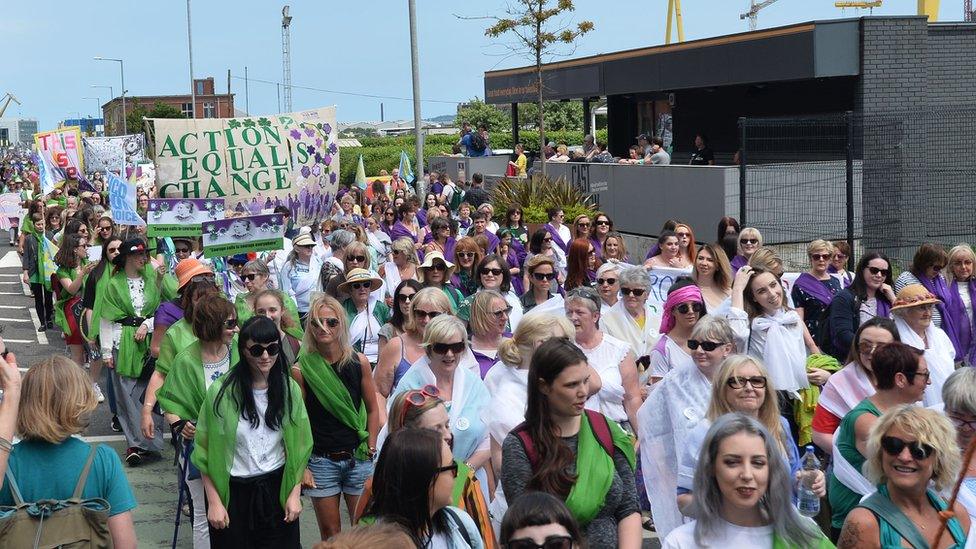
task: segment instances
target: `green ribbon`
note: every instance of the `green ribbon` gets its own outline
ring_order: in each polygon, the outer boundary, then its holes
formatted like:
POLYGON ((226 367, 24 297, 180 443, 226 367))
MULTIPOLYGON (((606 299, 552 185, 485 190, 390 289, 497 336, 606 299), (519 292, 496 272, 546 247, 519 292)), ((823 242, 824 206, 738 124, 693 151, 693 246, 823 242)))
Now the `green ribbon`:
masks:
MULTIPOLYGON (((606 496, 611 486, 615 469, 615 465, 613 459, 602 446, 594 433, 590 424, 588 415, 584 414, 580 423, 577 452, 576 467, 577 478, 566 500, 566 505, 580 524, 584 527, 594 519, 604 505, 606 496)), ((609 426, 615 448, 622 452, 633 470, 637 462, 633 443, 629 436, 613 421, 607 421, 609 426)))

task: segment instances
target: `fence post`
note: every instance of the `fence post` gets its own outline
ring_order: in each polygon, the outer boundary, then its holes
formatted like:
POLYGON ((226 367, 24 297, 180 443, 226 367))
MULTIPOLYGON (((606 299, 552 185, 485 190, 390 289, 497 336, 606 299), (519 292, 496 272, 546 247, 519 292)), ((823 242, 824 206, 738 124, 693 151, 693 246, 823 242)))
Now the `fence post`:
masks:
POLYGON ((854 248, 854 218, 855 214, 854 205, 854 115, 852 111, 846 111, 844 115, 847 130, 846 135, 846 232, 847 242, 851 252, 848 258, 848 270, 852 271, 855 267, 855 259, 858 255, 854 248))
POLYGON ((739 173, 739 219, 740 227, 747 227, 746 202, 746 187, 747 175, 746 171, 747 157, 747 148, 746 143, 747 133, 746 129, 747 125, 745 117, 739 117, 738 122, 740 133, 739 173))

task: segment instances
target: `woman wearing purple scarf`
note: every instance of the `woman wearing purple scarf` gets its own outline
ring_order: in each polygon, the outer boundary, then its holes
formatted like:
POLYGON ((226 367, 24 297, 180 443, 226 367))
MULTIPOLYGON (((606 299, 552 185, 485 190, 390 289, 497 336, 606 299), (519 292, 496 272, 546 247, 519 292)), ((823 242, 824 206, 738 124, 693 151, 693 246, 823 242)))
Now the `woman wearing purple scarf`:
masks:
POLYGON ((846 362, 856 332, 860 325, 875 317, 889 318, 891 307, 896 297, 892 287, 891 262, 884 253, 869 251, 862 256, 856 267, 852 284, 835 295, 830 305, 827 317, 828 326, 824 329, 827 335, 826 341, 819 341, 822 352, 830 355, 842 362, 846 362))
MULTIPOLYGON (((794 285, 791 293, 794 305, 798 313, 803 320, 811 337, 815 337, 819 334, 820 320, 832 301, 835 294, 842 289, 839 280, 829 274, 828 269, 833 253, 833 246, 825 240, 818 239, 811 242, 807 248, 808 257, 810 262, 810 269, 798 277, 794 285)), ((815 354, 818 349, 813 349, 815 354)))
POLYGON ((564 211, 560 208, 550 208, 547 212, 549 222, 543 228, 551 235, 553 244, 559 247, 564 253, 568 252, 568 245, 573 236, 568 226, 564 225, 562 222, 564 219, 564 211))
POLYGON ((932 318, 932 324, 937 327, 942 328, 949 336, 956 350, 956 359, 961 361, 963 352, 957 339, 957 331, 953 323, 953 317, 948 314, 948 304, 952 299, 948 286, 941 273, 948 263, 948 256, 943 246, 935 243, 923 243, 914 255, 910 269, 901 273, 895 282, 894 289, 897 294, 905 287, 912 284, 920 284, 941 300, 935 307, 932 318))
POLYGON ((754 228, 748 227, 741 230, 739 235, 738 254, 733 257, 730 262, 733 272, 737 272, 741 267, 747 265, 753 253, 763 246, 763 238, 760 232, 754 228))
POLYGON ((945 303, 952 320, 951 324, 955 332, 955 340, 958 344, 956 360, 961 361, 968 365, 976 365, 976 340, 973 336, 974 332, 974 310, 973 305, 976 300, 976 278, 974 278, 974 265, 976 265, 976 255, 968 244, 962 243, 952 248, 948 255, 948 263, 951 275, 949 286, 949 300, 945 303))
POLYGON ((403 237, 410 238, 414 243, 415 249, 419 250, 422 246, 422 242, 420 239, 421 232, 416 223, 416 217, 417 211, 415 206, 409 202, 405 202, 398 208, 399 220, 395 222, 391 230, 390 236, 393 241, 403 237))

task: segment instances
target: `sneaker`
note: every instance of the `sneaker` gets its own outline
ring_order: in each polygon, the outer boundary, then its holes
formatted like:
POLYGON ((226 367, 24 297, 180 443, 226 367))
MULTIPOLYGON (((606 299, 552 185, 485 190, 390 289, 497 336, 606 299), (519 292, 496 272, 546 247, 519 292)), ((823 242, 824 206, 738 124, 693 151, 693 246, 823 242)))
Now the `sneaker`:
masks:
POLYGON ((37 330, 38 333, 42 333, 46 331, 47 330, 47 326, 45 324, 41 324, 37 330))
POLYGON ((111 426, 112 431, 117 432, 122 432, 122 428, 119 420, 117 415, 113 415, 111 421, 110 428, 111 426))
POLYGON ((93 383, 93 389, 96 395, 97 399, 98 402, 101 403, 105 401, 105 398, 102 392, 98 383, 93 383))
POLYGON ((47 329, 53 329, 55 328, 53 320, 48 320, 46 324, 47 329))
POLYGON ((143 456, 142 452, 139 448, 131 447, 126 450, 125 457, 125 462, 131 467, 135 467, 141 464, 143 460, 143 456))

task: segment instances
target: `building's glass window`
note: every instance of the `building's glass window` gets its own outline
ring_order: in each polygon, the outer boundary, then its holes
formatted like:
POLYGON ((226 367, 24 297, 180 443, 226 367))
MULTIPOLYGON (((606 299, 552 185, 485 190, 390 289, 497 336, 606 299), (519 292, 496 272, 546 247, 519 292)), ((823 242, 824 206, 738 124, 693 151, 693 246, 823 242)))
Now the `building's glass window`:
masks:
POLYGON ((196 94, 199 95, 203 95, 204 93, 204 82, 202 81, 197 81, 195 82, 196 90, 196 94))
POLYGON ((216 113, 215 106, 213 102, 204 102, 204 110, 203 114, 204 118, 212 118, 216 117, 216 113))
POLYGON ((188 118, 193 118, 193 114, 192 103, 187 102, 181 104, 181 111, 184 116, 188 118))

